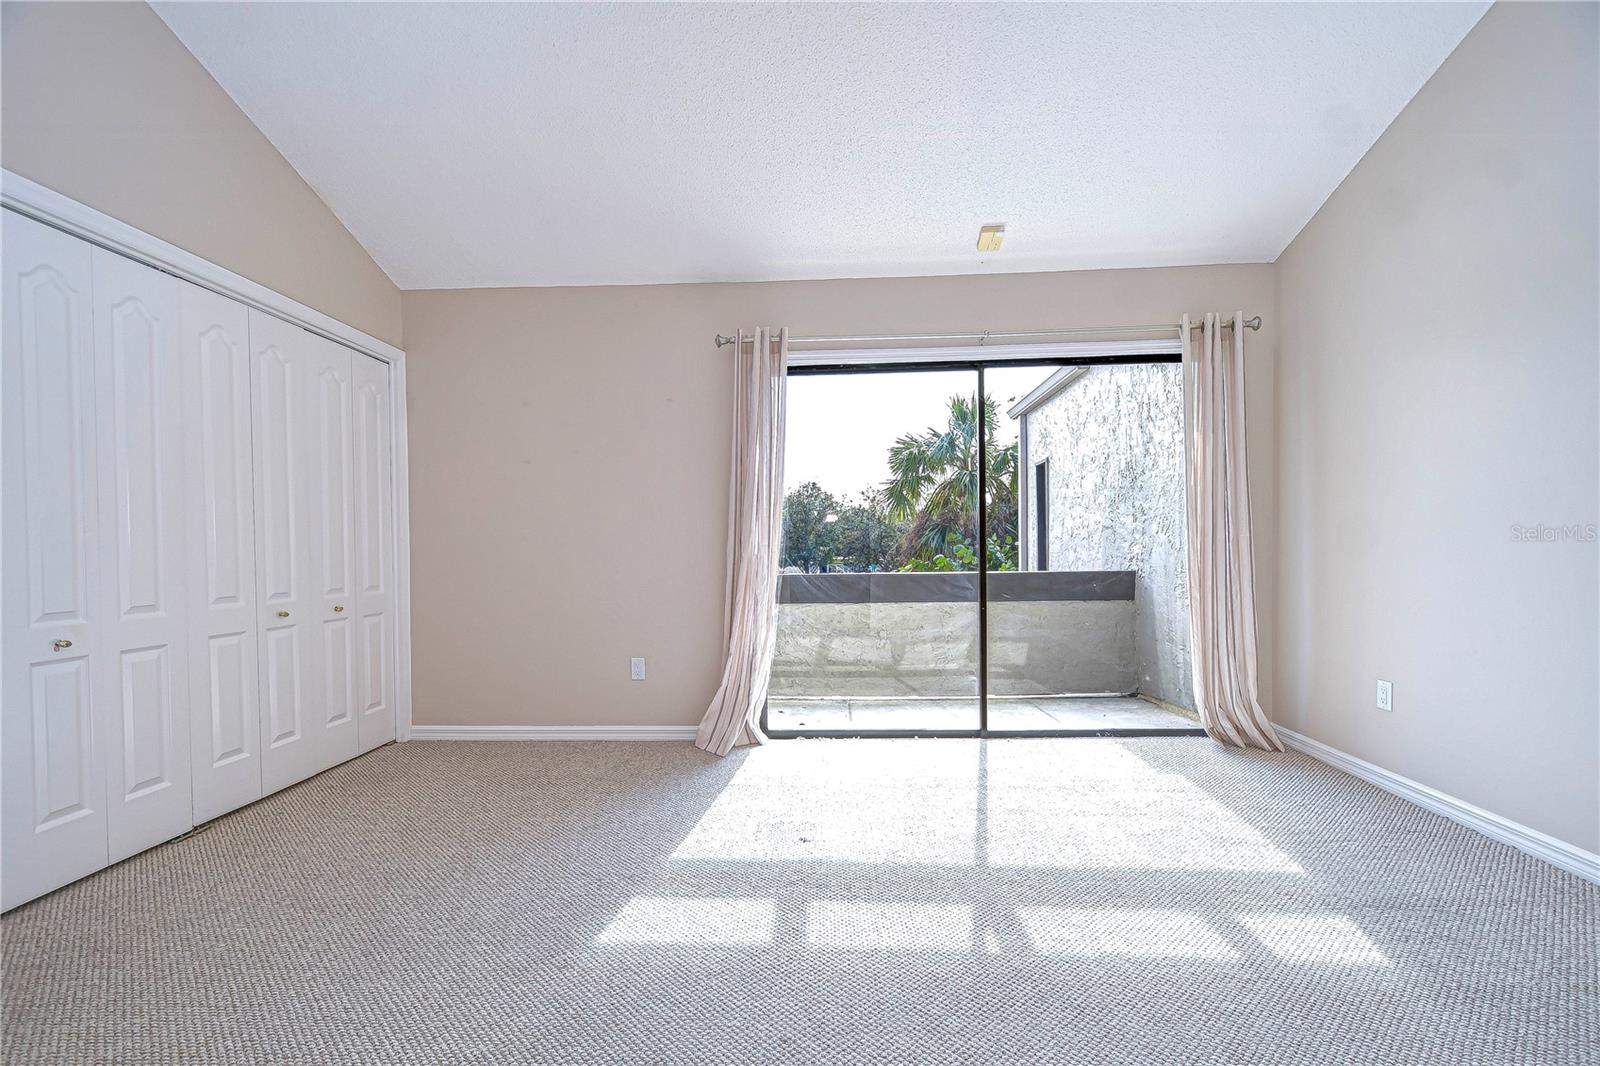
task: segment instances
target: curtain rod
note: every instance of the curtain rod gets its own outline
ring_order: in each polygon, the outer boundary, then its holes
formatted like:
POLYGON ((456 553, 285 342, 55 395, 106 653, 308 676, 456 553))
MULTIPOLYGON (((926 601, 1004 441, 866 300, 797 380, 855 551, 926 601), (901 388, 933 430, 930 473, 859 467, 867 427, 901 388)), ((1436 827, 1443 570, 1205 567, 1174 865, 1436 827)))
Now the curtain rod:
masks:
MULTIPOLYGON (((1011 331, 989 331, 966 333, 791 337, 790 344, 829 344, 922 341, 975 341, 981 345, 989 340, 1125 333, 1142 333, 1178 331, 1181 327, 1180 323, 1171 323, 1148 325, 1103 326, 1011 331)), ((717 334, 715 340, 717 348, 736 343, 738 338, 717 334)), ((1262 317, 1257 315, 1244 321, 1245 326, 1254 331, 1261 329, 1262 317)), ((1220 323, 1223 328, 1232 327, 1230 320, 1220 323)), ((1198 328, 1204 322, 1191 322, 1191 328, 1198 328)))

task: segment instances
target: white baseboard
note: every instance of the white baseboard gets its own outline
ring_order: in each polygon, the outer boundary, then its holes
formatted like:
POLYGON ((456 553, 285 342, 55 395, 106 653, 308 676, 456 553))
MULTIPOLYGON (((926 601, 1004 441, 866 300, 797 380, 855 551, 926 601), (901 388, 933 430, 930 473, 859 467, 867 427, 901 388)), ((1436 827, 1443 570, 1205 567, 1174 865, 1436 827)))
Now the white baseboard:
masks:
POLYGON ((1426 809, 1593 883, 1600 884, 1600 856, 1417 782, 1276 724, 1275 730, 1289 748, 1302 752, 1426 809))
POLYGON ((695 726, 460 726, 412 725, 410 733, 411 740, 507 740, 530 741, 692 741, 698 732, 695 726))

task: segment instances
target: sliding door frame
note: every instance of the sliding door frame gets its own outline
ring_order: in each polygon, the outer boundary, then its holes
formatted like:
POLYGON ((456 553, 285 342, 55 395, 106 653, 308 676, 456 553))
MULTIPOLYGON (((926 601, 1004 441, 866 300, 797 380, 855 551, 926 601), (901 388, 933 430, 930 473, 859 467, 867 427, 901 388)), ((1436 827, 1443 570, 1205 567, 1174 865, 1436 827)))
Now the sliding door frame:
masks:
MULTIPOLYGON (((1039 730, 997 730, 989 728, 987 510, 988 487, 987 464, 983 459, 989 431, 985 399, 985 370, 994 368, 1096 366, 1181 363, 1180 353, 1150 349, 1162 347, 1145 342, 1129 342, 1124 352, 1110 351, 1123 345, 1076 345, 1080 349, 1099 349, 1095 354, 1070 355, 1075 345, 1046 345, 1051 353, 1028 357, 1017 353, 1018 346, 1008 346, 1006 354, 990 359, 979 349, 960 349, 961 358, 941 358, 930 352, 926 358, 906 359, 904 355, 882 361, 858 361, 862 353, 852 352, 848 362, 808 362, 790 366, 787 372, 791 377, 965 370, 977 373, 978 495, 978 690, 979 727, 967 730, 914 729, 870 730, 770 730, 766 705, 762 706, 761 729, 771 739, 826 738, 1041 738, 1203 736, 1205 731, 1198 726, 1190 728, 1118 728, 1039 730)), ((885 356, 895 356, 894 349, 884 351, 885 356)))

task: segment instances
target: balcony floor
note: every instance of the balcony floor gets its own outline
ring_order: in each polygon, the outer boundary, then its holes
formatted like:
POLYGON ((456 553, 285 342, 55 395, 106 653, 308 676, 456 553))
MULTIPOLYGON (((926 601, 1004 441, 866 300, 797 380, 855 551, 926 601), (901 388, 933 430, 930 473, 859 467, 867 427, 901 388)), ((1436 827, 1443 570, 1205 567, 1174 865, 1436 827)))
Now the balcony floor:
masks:
MULTIPOLYGON (((865 732, 889 730, 957 731, 978 729, 978 702, 976 698, 773 698, 768 701, 767 729, 776 732, 865 732)), ((1199 729, 1198 720, 1137 697, 1008 696, 989 698, 989 724, 991 731, 1025 731, 1199 729)))

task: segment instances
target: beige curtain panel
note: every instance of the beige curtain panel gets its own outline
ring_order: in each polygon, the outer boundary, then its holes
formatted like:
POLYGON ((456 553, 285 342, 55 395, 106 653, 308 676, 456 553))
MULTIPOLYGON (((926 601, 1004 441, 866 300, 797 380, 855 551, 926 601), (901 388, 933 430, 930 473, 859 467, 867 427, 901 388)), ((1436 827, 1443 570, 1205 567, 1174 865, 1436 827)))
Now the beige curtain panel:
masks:
POLYGON ((1236 313, 1228 330, 1216 313, 1209 313, 1196 325, 1185 314, 1181 321, 1187 484, 1187 550, 1192 669, 1195 699, 1205 730, 1217 741, 1230 745, 1282 751, 1283 747, 1259 702, 1256 623, 1245 431, 1245 375, 1242 313, 1236 313))
POLYGON ((767 697, 774 649, 778 565, 782 524, 783 474, 788 330, 757 329, 753 336, 740 331, 734 357, 735 416, 731 464, 724 631, 726 655, 721 683, 697 731, 696 746, 721 757, 738 745, 764 743, 759 719, 767 697))

